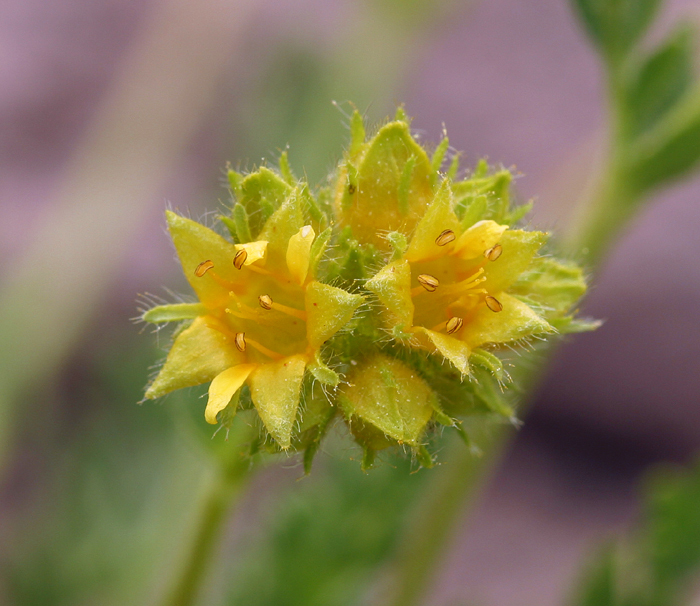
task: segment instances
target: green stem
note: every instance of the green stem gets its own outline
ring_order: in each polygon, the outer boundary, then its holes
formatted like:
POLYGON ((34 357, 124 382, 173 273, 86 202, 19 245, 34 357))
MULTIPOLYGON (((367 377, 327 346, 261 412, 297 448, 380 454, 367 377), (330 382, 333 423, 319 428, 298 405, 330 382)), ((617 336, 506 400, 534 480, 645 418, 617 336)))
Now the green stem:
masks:
POLYGON ((214 552, 222 532, 220 532, 235 497, 240 494, 243 486, 250 475, 251 467, 249 459, 242 458, 223 468, 212 485, 202 508, 194 537, 181 573, 176 576, 173 587, 167 593, 162 606, 189 606, 194 604, 209 567, 214 552))
POLYGON ((482 446, 486 454, 481 458, 475 457, 461 441, 454 440, 445 454, 445 464, 431 471, 432 476, 426 490, 428 498, 421 500, 410 517, 410 524, 405 529, 394 561, 386 591, 377 603, 383 606, 412 606, 422 603, 425 594, 433 579, 433 572, 444 552, 445 545, 449 543, 455 523, 465 514, 465 507, 476 499, 485 480, 489 476, 488 472, 498 464, 504 451, 502 445, 508 442, 509 426, 503 425, 491 430, 482 446))

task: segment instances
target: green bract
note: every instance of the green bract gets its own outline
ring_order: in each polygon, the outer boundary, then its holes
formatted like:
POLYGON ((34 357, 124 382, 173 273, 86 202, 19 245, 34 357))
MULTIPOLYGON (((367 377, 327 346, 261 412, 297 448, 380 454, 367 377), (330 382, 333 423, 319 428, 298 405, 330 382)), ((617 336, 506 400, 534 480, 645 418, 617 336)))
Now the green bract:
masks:
POLYGON ((412 450, 419 464, 430 467, 434 459, 427 448, 435 424, 454 427, 466 438, 459 419, 466 415, 514 415, 503 393, 510 379, 500 356, 531 340, 595 327, 574 319, 570 311, 587 289, 580 267, 541 254, 549 235, 514 227, 530 207, 511 207, 509 170, 492 170, 482 161, 468 176, 459 178, 457 155, 442 173, 449 142, 444 138, 431 157, 413 137, 402 109, 395 120, 386 124, 367 141, 361 116, 352 117, 352 145, 328 188, 312 190, 306 182, 294 179, 283 154, 279 173, 264 167, 246 176, 228 171, 233 204, 230 214, 221 217, 230 239, 175 213, 167 212, 168 225, 184 271, 200 302, 158 306, 143 313, 145 322, 184 322, 161 369, 145 394, 153 399, 176 389, 210 382, 206 421, 230 427, 239 408, 255 408, 269 449, 304 450, 306 471, 325 433, 336 422, 344 421, 365 452, 363 466, 371 466, 376 451, 398 444, 412 450))

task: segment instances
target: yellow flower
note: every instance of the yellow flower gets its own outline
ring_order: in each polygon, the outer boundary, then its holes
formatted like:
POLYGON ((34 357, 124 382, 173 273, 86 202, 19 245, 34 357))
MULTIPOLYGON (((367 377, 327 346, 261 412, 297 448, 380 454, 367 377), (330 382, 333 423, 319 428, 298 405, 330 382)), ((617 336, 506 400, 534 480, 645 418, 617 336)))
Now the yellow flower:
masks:
POLYGON ((204 226, 171 212, 166 213, 169 229, 187 278, 199 299, 199 303, 156 307, 145 314, 144 319, 151 322, 194 318, 192 324, 177 336, 162 369, 146 392, 146 398, 156 398, 176 389, 211 381, 205 416, 208 423, 216 423, 218 414, 231 404, 234 413, 241 387, 247 383, 254 405, 266 429, 282 449, 289 447, 299 405, 301 385, 306 369, 323 368, 319 353, 321 346, 349 321, 364 298, 314 280, 315 266, 322 251, 311 225, 304 225, 298 199, 292 195, 268 220, 256 241, 234 245, 204 226))
POLYGON ((441 353, 464 376, 469 373, 469 357, 475 349, 487 344, 498 344, 516 341, 538 334, 553 332, 552 326, 528 305, 506 291, 528 267, 548 236, 544 233, 513 230, 492 220, 482 220, 472 224, 463 225, 455 214, 449 181, 445 180, 438 189, 434 199, 417 225, 407 249, 399 260, 389 263, 367 282, 367 289, 375 294, 384 307, 384 317, 394 335, 412 346, 441 353))

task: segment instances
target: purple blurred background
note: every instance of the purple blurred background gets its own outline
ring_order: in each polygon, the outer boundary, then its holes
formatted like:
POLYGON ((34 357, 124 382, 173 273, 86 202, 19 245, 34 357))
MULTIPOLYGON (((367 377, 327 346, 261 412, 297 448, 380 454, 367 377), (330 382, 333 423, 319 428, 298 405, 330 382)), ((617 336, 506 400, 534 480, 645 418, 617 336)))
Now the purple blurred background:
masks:
MULTIPOLYGON (((376 40, 377 48, 353 48, 357 24, 391 38, 393 32, 370 3, 347 0, 265 0, 247 8, 241 25, 233 8, 220 17, 236 38, 219 71, 205 107, 148 204, 130 233, 100 298, 64 355, 73 360, 90 339, 106 317, 123 326, 134 313, 134 294, 164 283, 185 291, 163 229, 162 212, 167 203, 198 216, 227 200, 220 183, 225 161, 251 168, 263 154, 273 160, 289 142, 292 167, 316 179, 337 160, 345 134, 342 128, 304 141, 322 141, 322 150, 296 146, 295 107, 314 97, 332 121, 344 120, 330 102, 355 101, 373 122, 381 119, 403 100, 416 130, 428 141, 439 141, 444 122, 453 148, 464 151, 467 166, 483 156, 524 173, 516 184, 522 200, 537 197, 532 225, 566 234, 575 207, 594 174, 606 132, 601 69, 565 0, 444 3, 439 17, 415 32, 393 57, 384 53, 391 40, 376 40), (282 82, 301 60, 313 67, 325 56, 339 57, 336 80, 289 81, 289 94, 269 94, 266 79, 282 82), (385 78, 384 89, 372 95, 372 84, 385 78), (393 62, 399 69, 389 70, 382 62, 393 62)), ((602 536, 627 524, 635 512, 637 476, 657 460, 688 461, 700 447, 700 263, 700 181, 697 177, 658 194, 615 246, 583 307, 584 314, 606 320, 600 330, 568 339, 539 392, 534 408, 476 515, 458 536, 429 604, 457 604, 467 596, 473 603, 504 606, 548 606, 562 602, 586 553, 602 536)), ((156 1, 78 0, 44 3, 33 0, 4 0, 0 5, 0 163, 0 276, 7 277, 28 249, 43 215, 52 206, 131 46, 138 37, 156 1)), ((698 3, 692 0, 670 0, 660 30, 679 19, 699 18, 698 3)), ((307 119, 308 128, 324 129, 307 119)))

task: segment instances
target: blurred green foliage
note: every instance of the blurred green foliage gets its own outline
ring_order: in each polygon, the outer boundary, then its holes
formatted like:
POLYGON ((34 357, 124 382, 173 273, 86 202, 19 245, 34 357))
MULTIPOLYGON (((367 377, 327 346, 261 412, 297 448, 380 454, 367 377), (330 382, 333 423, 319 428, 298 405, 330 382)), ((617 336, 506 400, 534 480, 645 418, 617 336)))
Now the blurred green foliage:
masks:
POLYGON ((693 603, 695 584, 700 573, 700 462, 687 471, 660 468, 651 475, 647 488, 642 519, 638 531, 626 539, 612 542, 601 550, 597 561, 590 568, 577 597, 573 602, 577 606, 677 606, 693 603))

